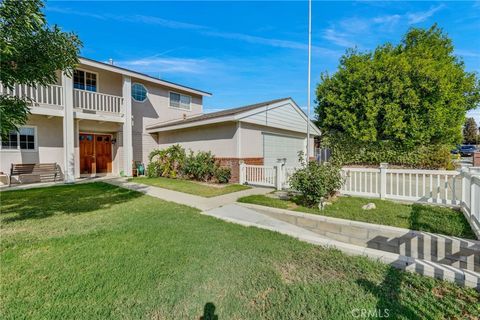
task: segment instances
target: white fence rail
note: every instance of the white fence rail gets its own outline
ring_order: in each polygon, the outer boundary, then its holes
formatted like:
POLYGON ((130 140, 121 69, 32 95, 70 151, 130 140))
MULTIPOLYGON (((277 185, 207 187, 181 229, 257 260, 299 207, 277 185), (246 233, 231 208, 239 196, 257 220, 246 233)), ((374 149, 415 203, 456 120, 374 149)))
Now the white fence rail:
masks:
POLYGON ((277 181, 276 166, 250 165, 244 165, 240 167, 240 174, 243 178, 242 183, 263 186, 270 186, 275 187, 277 181))
POLYGON ((8 88, 1 83, 0 84, 0 94, 4 94, 21 98, 29 98, 32 102, 32 106, 41 106, 39 105, 61 107, 63 106, 63 87, 58 85, 40 86, 30 86, 17 84, 11 89, 8 88))
POLYGON ((122 113, 123 107, 123 97, 101 93, 83 90, 73 89, 74 108, 92 111, 97 111, 109 113, 115 113, 119 114, 122 113))
POLYGON ((461 185, 460 172, 456 171, 434 170, 394 169, 388 169, 386 166, 378 168, 342 168, 342 174, 344 178, 344 183, 341 190, 343 194, 375 197, 391 199, 426 202, 443 204, 448 205, 460 205, 461 199, 461 185))
MULTIPOLYGON (((374 197, 383 199, 402 200, 434 204, 459 206, 463 209, 473 229, 480 239, 480 168, 465 168, 460 171, 400 169, 389 169, 387 164, 381 164, 380 168, 352 168, 346 167, 342 168, 343 185, 340 191, 342 194, 359 196, 374 197)), ((274 187, 279 190, 289 188, 289 178, 297 168, 288 167, 280 163, 275 166, 248 165, 240 164, 240 183, 263 186, 274 187)))

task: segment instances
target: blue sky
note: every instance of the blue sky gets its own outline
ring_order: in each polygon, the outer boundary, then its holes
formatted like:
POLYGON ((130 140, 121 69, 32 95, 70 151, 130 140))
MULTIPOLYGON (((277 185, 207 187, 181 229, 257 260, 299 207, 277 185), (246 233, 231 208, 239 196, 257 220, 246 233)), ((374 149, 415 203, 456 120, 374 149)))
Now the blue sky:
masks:
MULTIPOLYGON (((204 2, 166 2, 154 1, 144 2, 106 1, 100 2, 48 1, 45 8, 48 23, 60 25, 64 30, 77 32, 84 44, 82 56, 102 61, 112 58, 115 64, 213 93, 212 97, 204 99, 205 111, 213 111, 281 97, 292 96, 302 108, 307 106, 307 1, 234 2, 226 1, 204 2)), ((361 50, 371 49, 387 41, 398 43, 409 27, 429 27, 435 22, 447 32, 454 42, 456 53, 464 59, 467 71, 480 72, 480 1, 456 2, 446 2, 314 1, 312 18, 312 94, 322 71, 334 72, 337 67, 339 58, 347 48, 356 46, 361 50)), ((480 108, 469 113, 480 123, 480 108)))

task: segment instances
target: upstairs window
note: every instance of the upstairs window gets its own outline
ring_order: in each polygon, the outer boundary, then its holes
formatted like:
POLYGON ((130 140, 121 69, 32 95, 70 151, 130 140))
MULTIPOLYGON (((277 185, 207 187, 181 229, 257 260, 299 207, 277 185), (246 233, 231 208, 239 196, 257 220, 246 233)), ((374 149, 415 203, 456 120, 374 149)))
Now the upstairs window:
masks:
POLYGON ((96 92, 97 90, 97 74, 95 73, 90 72, 82 70, 75 70, 74 72, 74 76, 73 80, 74 88, 77 89, 96 92))
POLYGON ((170 107, 175 108, 187 110, 191 110, 191 97, 186 95, 183 95, 178 93, 170 92, 170 107))
POLYGON ((1 144, 1 149, 19 150, 17 149, 24 150, 35 150, 36 136, 36 131, 34 127, 22 127, 17 131, 11 131, 6 139, 2 139, 1 144))
POLYGON ((135 101, 139 102, 143 102, 146 101, 148 92, 146 88, 143 84, 137 83, 133 83, 132 88, 132 97, 135 101))

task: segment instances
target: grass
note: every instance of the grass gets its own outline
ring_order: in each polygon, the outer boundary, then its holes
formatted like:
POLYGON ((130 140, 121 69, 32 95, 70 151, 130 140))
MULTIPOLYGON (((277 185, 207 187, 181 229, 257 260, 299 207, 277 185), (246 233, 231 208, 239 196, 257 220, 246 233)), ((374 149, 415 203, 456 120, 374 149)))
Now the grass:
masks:
POLYGON ((155 178, 138 177, 129 179, 129 181, 172 190, 204 197, 213 197, 248 189, 251 187, 237 184, 230 184, 219 186, 208 186, 207 184, 189 180, 179 179, 173 179, 161 177, 155 178))
POLYGON ((405 204, 384 200, 355 197, 340 197, 335 200, 333 204, 326 206, 325 210, 321 211, 317 208, 310 208, 299 205, 295 202, 290 200, 284 200, 261 195, 253 195, 238 199, 239 202, 249 203, 272 207, 316 214, 338 218, 367 222, 441 234, 471 239, 476 239, 475 235, 469 226, 468 222, 460 211, 448 208, 417 204, 405 204), (361 209, 362 206, 371 202, 375 203, 377 209, 369 210, 365 210, 361 209))
POLYGON ((0 247, 1 275, 0 318, 5 319, 200 319, 213 319, 211 311, 221 319, 352 319, 352 313, 360 310, 388 312, 392 319, 474 318, 480 311, 480 294, 475 290, 401 271, 364 257, 352 257, 335 250, 307 244, 287 236, 260 229, 244 227, 202 215, 195 209, 101 183, 1 192, 1 240, 0 247))

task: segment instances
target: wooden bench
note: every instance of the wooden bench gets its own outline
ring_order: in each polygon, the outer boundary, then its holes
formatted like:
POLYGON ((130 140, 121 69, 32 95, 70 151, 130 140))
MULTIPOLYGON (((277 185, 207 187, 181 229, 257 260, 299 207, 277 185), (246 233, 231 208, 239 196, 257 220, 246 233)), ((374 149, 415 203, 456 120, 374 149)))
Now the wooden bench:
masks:
POLYGON ((18 177, 18 183, 22 183, 49 182, 55 182, 57 178, 58 174, 58 168, 56 163, 38 163, 34 164, 11 164, 11 167, 9 181, 10 185, 12 182, 12 177, 18 177))

